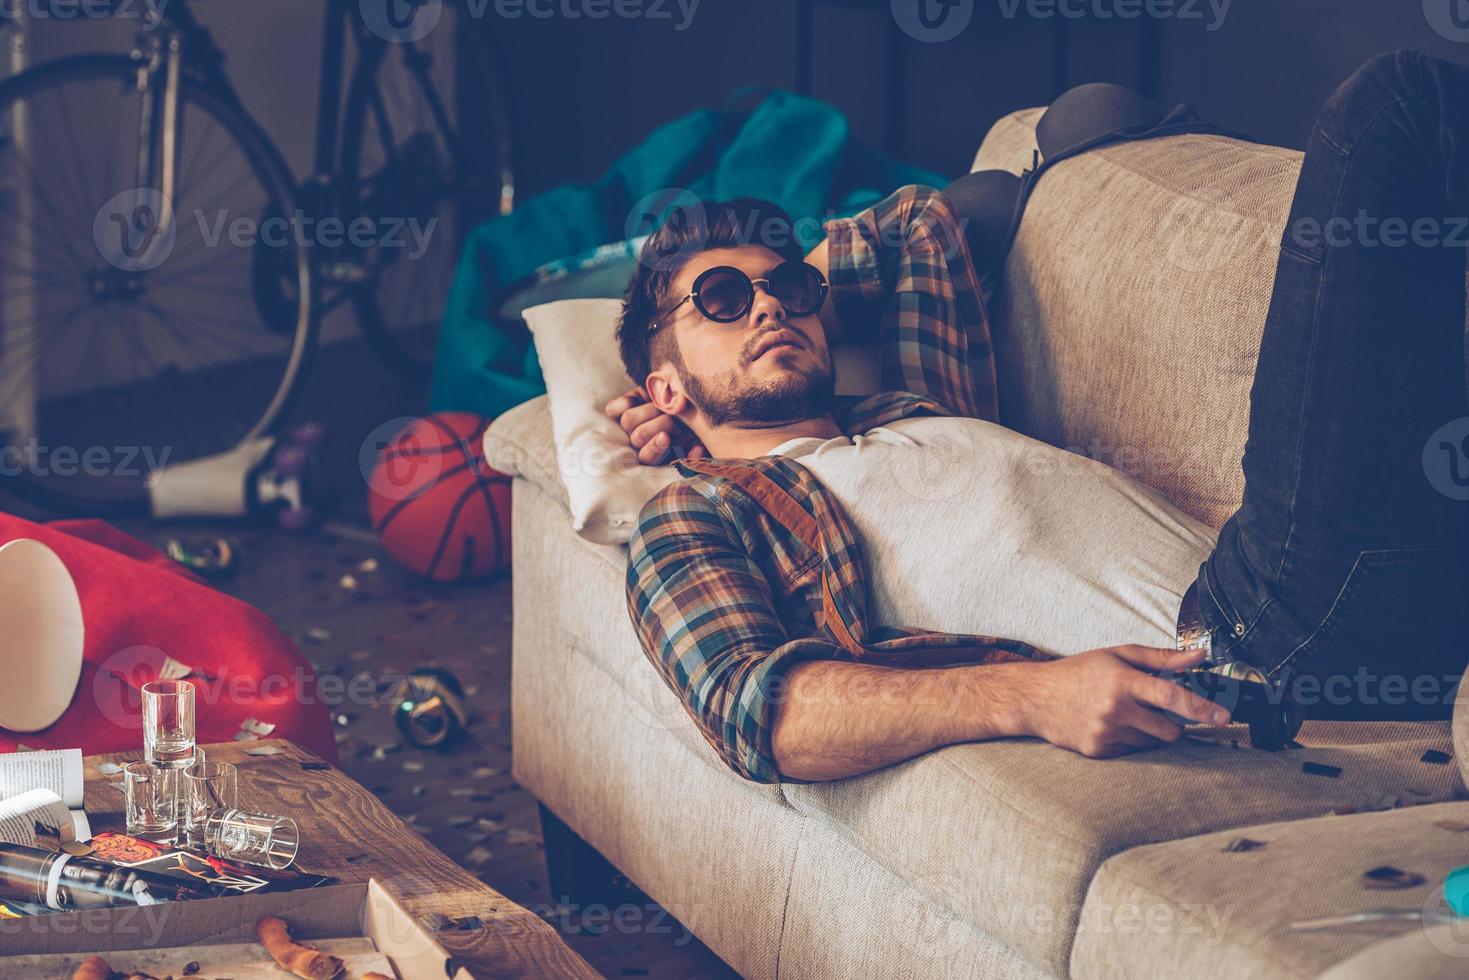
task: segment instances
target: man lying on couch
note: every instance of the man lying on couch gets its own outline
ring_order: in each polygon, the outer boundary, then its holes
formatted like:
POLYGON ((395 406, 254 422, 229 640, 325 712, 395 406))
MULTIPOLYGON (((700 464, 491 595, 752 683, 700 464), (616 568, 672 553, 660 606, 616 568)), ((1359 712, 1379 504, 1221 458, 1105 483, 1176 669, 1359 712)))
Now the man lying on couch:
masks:
MULTIPOLYGON (((1465 251, 1433 240, 1396 247, 1301 232, 1368 215, 1443 222, 1469 209, 1469 69, 1405 51, 1370 61, 1327 102, 1311 137, 1280 256, 1252 394, 1243 504, 1218 535, 1116 470, 1000 428, 982 291, 952 205, 940 192, 908 186, 863 214, 827 223, 827 241, 804 259, 778 207, 754 200, 707 206, 691 221, 667 223, 651 238, 626 300, 619 338, 627 372, 645 384, 607 407, 651 463, 688 429, 704 447, 679 462, 684 476, 652 499, 629 546, 628 605, 644 648, 712 744, 736 772, 756 781, 837 779, 885 766, 951 743, 1029 735, 1098 758, 1176 741, 1181 719, 1222 724, 1228 713, 1158 675, 1199 664, 1245 662, 1279 684, 1322 692, 1307 708, 1313 717, 1446 717, 1468 655, 1459 620, 1469 588, 1469 505, 1437 492, 1424 474, 1424 442, 1446 422, 1465 415, 1465 251), (848 406, 835 400, 828 336, 880 336, 884 392, 848 406), (1390 682, 1423 682, 1406 704, 1383 694, 1390 682), (1191 629, 1210 639, 1201 649, 1178 652, 1191 629)), ((1179 399, 1210 379, 1204 364, 1196 377, 1177 379, 1179 399)))

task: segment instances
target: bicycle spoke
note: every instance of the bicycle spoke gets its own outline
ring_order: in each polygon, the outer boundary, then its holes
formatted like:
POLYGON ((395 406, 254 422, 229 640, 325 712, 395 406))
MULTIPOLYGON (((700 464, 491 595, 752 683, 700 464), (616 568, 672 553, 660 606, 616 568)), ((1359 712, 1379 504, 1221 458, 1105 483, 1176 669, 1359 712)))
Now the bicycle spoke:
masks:
MULTIPOLYGON (((73 124, 68 99, 58 98, 61 102, 66 134, 74 167, 78 174, 77 187, 92 190, 89 178, 89 170, 85 164, 86 157, 82 153, 73 124)), ((106 198, 98 197, 93 194, 87 198, 99 204, 106 198)))
POLYGON ((175 324, 172 317, 168 313, 145 301, 140 301, 135 304, 137 308, 155 320, 176 342, 180 348, 191 351, 196 350, 199 346, 194 338, 191 338, 187 332, 180 332, 182 327, 175 324))
POLYGON ((126 113, 119 111, 112 114, 112 124, 107 143, 104 146, 104 155, 107 161, 103 187, 104 192, 110 192, 114 189, 115 164, 117 159, 120 155, 117 136, 121 120, 126 113))
MULTIPOLYGON (((196 340, 207 336, 217 344, 216 349, 220 349, 221 343, 226 348, 231 347, 235 350, 251 356, 261 353, 242 344, 233 335, 213 327, 213 325, 201 320, 189 324, 195 328, 204 328, 210 332, 194 336, 196 340)), ((186 326, 177 322, 170 312, 147 301, 138 301, 139 308, 153 316, 162 323, 175 324, 181 329, 187 330, 186 326)))
MULTIPOLYGON (((50 214, 57 228, 69 227, 62 219, 59 210, 41 188, 40 183, 33 170, 27 164, 26 169, 29 176, 29 184, 37 200, 50 214)), ((59 239, 71 258, 79 266, 85 264, 81 258, 64 239, 59 239)), ((23 156, 17 155, 11 158, 19 162, 24 162, 23 156)), ((89 219, 83 225, 88 228, 92 227, 89 219)), ((40 227, 41 223, 37 222, 32 225, 33 228, 40 227)))
MULTIPOLYGON (((31 220, 27 226, 31 233, 31 242, 33 246, 46 245, 53 250, 51 255, 60 257, 62 265, 83 264, 82 260, 57 229, 67 227, 58 216, 53 216, 54 224, 46 221, 31 220)), ((18 204, 16 204, 14 217, 19 220, 18 204)), ((32 186, 39 194, 39 189, 32 186)), ((11 209, 7 207, 7 212, 11 209)))
POLYGON ((176 268, 166 263, 159 269, 166 274, 154 277, 152 281, 160 285, 167 284, 177 280, 181 276, 202 268, 216 266, 232 259, 248 257, 248 253, 243 250, 235 249, 227 249, 216 253, 189 266, 176 268))
MULTIPOLYGON (((181 199, 185 192, 193 184, 191 175, 197 172, 209 172, 207 171, 195 171, 195 165, 205 152, 208 145, 214 138, 215 133, 219 131, 219 127, 211 124, 202 139, 194 140, 195 144, 188 160, 180 171, 180 184, 178 195, 181 199)), ((186 131, 192 132, 192 128, 186 131)))
MULTIPOLYGON (((37 369, 81 313, 94 303, 84 302, 72 308, 46 330, 33 329, 27 332, 26 336, 29 341, 29 350, 20 349, 28 355, 13 362, 0 364, 0 369, 8 374, 14 371, 37 369)), ((35 317, 31 317, 17 322, 27 323, 35 317)))

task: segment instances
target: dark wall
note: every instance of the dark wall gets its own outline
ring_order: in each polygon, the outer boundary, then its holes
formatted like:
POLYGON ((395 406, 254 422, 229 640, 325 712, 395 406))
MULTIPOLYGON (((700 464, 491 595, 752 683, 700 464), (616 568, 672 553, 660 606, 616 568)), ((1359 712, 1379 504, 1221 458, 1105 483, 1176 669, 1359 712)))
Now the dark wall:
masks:
MULTIPOLYGON (((1186 100, 1219 122, 1271 142, 1301 147, 1316 109, 1336 84, 1372 53, 1408 45, 1445 57, 1469 60, 1469 44, 1446 40, 1429 27, 1422 0, 1214 0, 1170 0, 1196 16, 1149 20, 1037 18, 1026 11, 1049 0, 974 0, 971 23, 958 37, 937 44, 915 40, 898 28, 889 0, 810 0, 809 31, 803 31, 799 0, 702 0, 684 30, 677 0, 667 0, 668 18, 503 17, 492 1, 484 21, 505 74, 516 138, 520 186, 524 193, 594 177, 653 127, 691 109, 714 104, 744 82, 795 89, 807 83, 811 94, 841 107, 864 142, 892 149, 908 161, 954 175, 965 172, 988 125, 1006 111, 1047 102, 1058 85, 1103 80, 1153 88, 1167 105, 1186 100)), ((1110 11, 1115 0, 1084 0, 1088 9, 1110 11)), ((540 0, 543 9, 563 9, 564 0, 540 0)))

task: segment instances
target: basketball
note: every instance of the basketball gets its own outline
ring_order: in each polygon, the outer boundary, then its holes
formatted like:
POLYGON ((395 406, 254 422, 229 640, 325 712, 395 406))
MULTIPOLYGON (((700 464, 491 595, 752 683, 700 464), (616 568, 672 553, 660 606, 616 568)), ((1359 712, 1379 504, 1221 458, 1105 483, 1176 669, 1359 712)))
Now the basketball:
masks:
POLYGON ((372 527, 386 551, 401 565, 434 581, 461 581, 488 575, 507 567, 510 561, 510 477, 490 468, 483 459, 482 438, 489 421, 468 412, 442 412, 415 419, 395 434, 379 452, 369 480, 368 503, 372 527))

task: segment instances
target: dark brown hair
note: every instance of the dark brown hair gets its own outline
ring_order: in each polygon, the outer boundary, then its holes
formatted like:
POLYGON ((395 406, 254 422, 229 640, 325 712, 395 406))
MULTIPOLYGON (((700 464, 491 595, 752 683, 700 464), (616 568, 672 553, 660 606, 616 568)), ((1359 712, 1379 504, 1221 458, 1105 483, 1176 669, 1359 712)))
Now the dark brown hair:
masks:
POLYGON ((679 357, 673 331, 663 326, 653 332, 652 325, 671 303, 670 288, 674 277, 693 256, 712 249, 757 245, 769 248, 785 260, 804 258, 804 251, 787 212, 775 203, 749 197, 722 202, 702 202, 673 208, 643 246, 636 271, 625 295, 618 337, 621 358, 630 378, 641 386, 655 364, 679 357))

